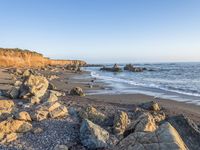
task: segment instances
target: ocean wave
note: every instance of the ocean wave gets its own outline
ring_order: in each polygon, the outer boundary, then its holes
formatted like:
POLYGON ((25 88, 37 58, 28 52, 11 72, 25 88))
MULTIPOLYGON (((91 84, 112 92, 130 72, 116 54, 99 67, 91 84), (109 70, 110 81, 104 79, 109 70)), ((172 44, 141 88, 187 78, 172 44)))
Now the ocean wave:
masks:
POLYGON ((117 83, 115 82, 120 83, 136 86, 147 88, 152 88, 162 90, 167 92, 171 92, 179 94, 181 94, 189 96, 193 96, 200 97, 200 93, 198 93, 198 91, 191 90, 185 91, 184 89, 172 87, 169 86, 163 87, 159 85, 153 83, 149 84, 142 83, 138 83, 134 81, 130 80, 128 80, 120 78, 108 76, 100 75, 96 72, 95 71, 91 71, 91 76, 102 80, 107 83, 108 83, 108 82, 112 84, 112 82, 117 83))

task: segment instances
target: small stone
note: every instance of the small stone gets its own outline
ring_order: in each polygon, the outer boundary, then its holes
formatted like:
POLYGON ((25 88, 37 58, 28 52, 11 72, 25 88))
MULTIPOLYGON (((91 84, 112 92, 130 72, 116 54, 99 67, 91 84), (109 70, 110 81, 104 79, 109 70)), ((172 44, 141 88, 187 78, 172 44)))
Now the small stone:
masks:
POLYGON ((71 95, 84 96, 85 96, 85 95, 83 91, 80 87, 73 87, 75 88, 71 89, 70 94, 71 95))
POLYGON ((32 96, 30 100, 31 104, 39 104, 41 100, 39 100, 41 99, 35 96, 33 96, 33 98, 32 96))
POLYGON ((16 118, 19 120, 28 121, 32 121, 30 116, 28 112, 22 111, 24 112, 20 112, 17 116, 16 118))
POLYGON ((32 132, 35 134, 38 134, 43 132, 43 129, 38 127, 39 128, 34 128, 32 132))

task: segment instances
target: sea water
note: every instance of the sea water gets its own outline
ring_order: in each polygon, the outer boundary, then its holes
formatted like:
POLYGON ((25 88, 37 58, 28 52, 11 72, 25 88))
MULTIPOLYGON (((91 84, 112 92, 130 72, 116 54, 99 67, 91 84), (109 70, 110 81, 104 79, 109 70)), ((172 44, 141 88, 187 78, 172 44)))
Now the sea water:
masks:
MULTIPOLYGON (((139 67, 144 67, 148 69, 147 71, 139 72, 133 72, 125 71, 117 73, 112 72, 100 71, 100 67, 85 67, 84 70, 91 72, 91 76, 104 82, 108 84, 110 88, 99 91, 94 91, 89 93, 92 94, 144 94, 162 98, 168 98, 176 100, 183 101, 200 105, 200 63, 148 63, 144 64, 134 64, 134 66, 139 67)), ((105 67, 112 67, 114 64, 106 64, 105 67)), ((118 65, 123 68, 125 64, 118 65)))

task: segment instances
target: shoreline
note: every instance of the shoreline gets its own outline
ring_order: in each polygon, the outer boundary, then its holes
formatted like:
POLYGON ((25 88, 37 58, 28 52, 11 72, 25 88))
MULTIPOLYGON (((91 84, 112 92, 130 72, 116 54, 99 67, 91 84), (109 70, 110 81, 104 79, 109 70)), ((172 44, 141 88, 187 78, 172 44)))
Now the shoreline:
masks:
MULTIPOLYGON (((114 93, 108 94, 95 94, 90 95, 90 91, 99 91, 103 90, 106 91, 106 88, 110 88, 109 85, 108 85, 100 80, 96 80, 92 77, 89 72, 84 71, 80 73, 70 72, 72 71, 64 72, 60 70, 59 71, 59 72, 52 74, 59 76, 59 79, 55 79, 51 81, 57 88, 58 91, 67 92, 74 87, 80 87, 85 91, 86 95, 84 99, 88 99, 94 101, 109 103, 126 105, 137 104, 144 102, 154 101, 159 103, 160 104, 169 111, 169 115, 178 114, 184 114, 189 117, 193 119, 196 123, 200 124, 200 106, 195 104, 178 101, 171 99, 167 98, 155 98, 154 96, 142 94, 112 94, 114 93), (91 80, 95 80, 92 88, 90 87, 91 81, 91 80)), ((12 76, 5 72, 1 71, 6 69, 0 69, 0 90, 6 90, 10 88, 14 83, 14 81, 12 81, 12 76)), ((45 76, 52 73, 48 71, 41 71, 39 72, 45 76)))

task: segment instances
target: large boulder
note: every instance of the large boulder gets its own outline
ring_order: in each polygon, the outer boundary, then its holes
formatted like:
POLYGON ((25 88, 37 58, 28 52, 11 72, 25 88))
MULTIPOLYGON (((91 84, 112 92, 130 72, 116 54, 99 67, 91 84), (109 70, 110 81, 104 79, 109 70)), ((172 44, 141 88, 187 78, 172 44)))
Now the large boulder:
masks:
POLYGON ((74 87, 72 90, 71 88, 70 95, 85 96, 84 92, 83 92, 82 88, 78 87, 74 87))
POLYGON ((47 79, 46 78, 42 76, 38 76, 30 75, 29 77, 25 79, 21 87, 20 88, 20 97, 23 98, 29 98, 33 96, 35 96, 39 98, 43 96, 48 88, 49 83, 47 79))
POLYGON ((11 113, 14 107, 14 102, 11 100, 0 100, 0 115, 5 114, 3 113, 10 114, 11 113))
POLYGON ((157 128, 156 122, 155 121, 153 117, 150 113, 143 113, 143 114, 139 116, 136 120, 131 123, 130 124, 127 129, 125 133, 125 135, 129 134, 133 132, 154 132, 157 128))
POLYGON ((101 124, 106 120, 106 116, 95 108, 91 106, 89 106, 79 112, 79 116, 84 119, 88 119, 95 123, 100 124, 101 124))
POLYGON ((94 149, 103 148, 107 147, 107 141, 109 138, 109 133, 104 129, 97 125, 86 119, 84 120, 83 120, 80 130, 80 135, 81 143, 86 147, 89 149, 94 149))
POLYGON ((114 117, 114 121, 113 126, 114 124, 113 128, 114 132, 115 133, 119 135, 122 135, 126 129, 128 125, 129 121, 127 113, 122 111, 120 111, 116 113, 114 117))
POLYGON ((178 133, 173 126, 172 127, 170 123, 163 123, 156 131, 152 132, 135 132, 131 134, 121 141, 119 143, 116 147, 115 149, 118 150, 145 150, 149 149, 156 150, 188 150, 187 146, 185 144, 178 133))
POLYGON ((177 115, 179 116, 174 116, 167 119, 178 132, 179 133, 183 140, 190 150, 195 150, 200 149, 200 129, 197 124, 195 124, 192 120, 187 117, 183 115, 177 115))

